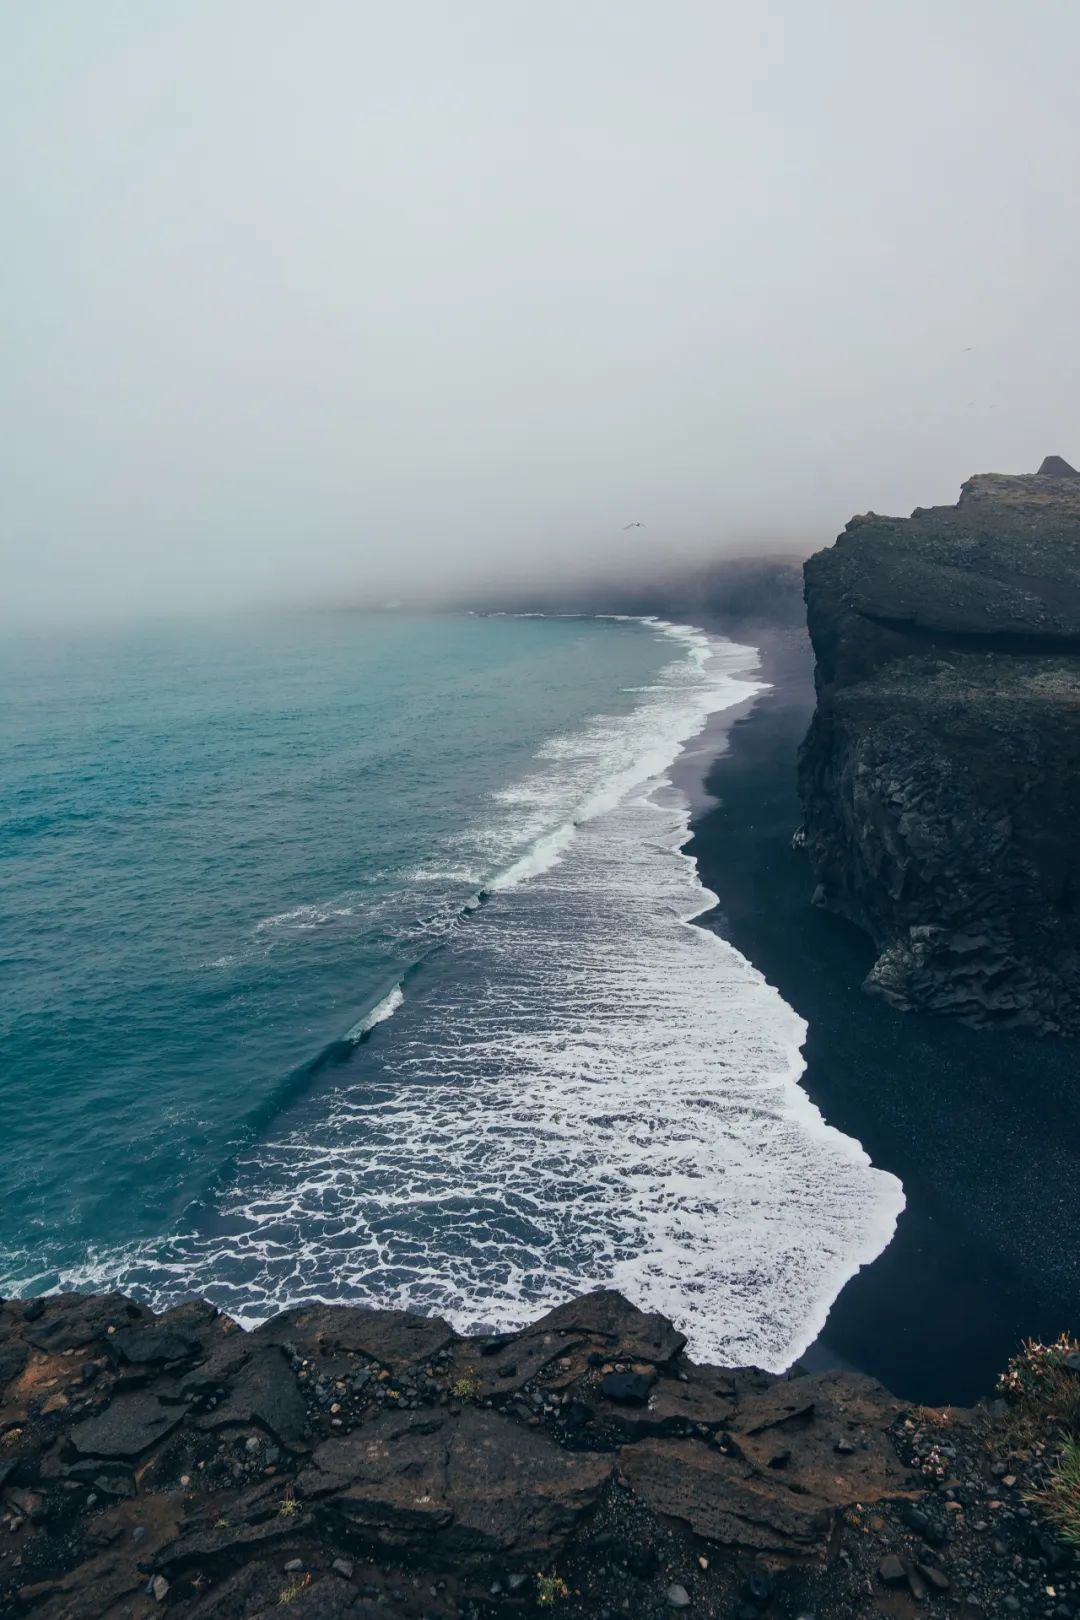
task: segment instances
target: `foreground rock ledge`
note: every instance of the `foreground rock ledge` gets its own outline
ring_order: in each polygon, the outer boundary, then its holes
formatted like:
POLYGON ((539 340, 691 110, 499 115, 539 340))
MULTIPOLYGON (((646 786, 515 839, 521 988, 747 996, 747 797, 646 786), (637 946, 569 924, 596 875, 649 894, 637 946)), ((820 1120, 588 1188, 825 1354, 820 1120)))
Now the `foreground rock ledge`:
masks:
MULTIPOLYGON (((707 1617, 812 1611, 820 1615, 899 1614, 931 1593, 957 1596, 942 1549, 955 1540, 965 1514, 915 1508, 928 1483, 912 1459, 920 1425, 880 1385, 851 1372, 785 1376, 694 1365, 669 1321, 640 1312, 617 1293, 601 1290, 565 1304, 516 1335, 464 1339, 438 1318, 320 1305, 289 1311, 248 1334, 206 1303, 190 1302, 159 1316, 125 1297, 64 1295, 0 1304, 0 1613, 60 1620, 136 1617, 171 1609, 207 1620, 251 1619, 287 1607, 302 1616, 470 1617, 551 1612, 575 1616, 663 1616, 682 1606, 707 1617)), ((971 1414, 935 1414, 934 1433, 969 1434, 971 1414)))
POLYGON ((868 514, 852 520, 834 545, 805 565, 807 619, 816 657, 817 709, 799 759, 804 836, 817 879, 816 902, 856 922, 872 936, 879 954, 864 986, 897 1005, 1049 1033, 1080 1034, 1080 704, 1080 477, 1060 457, 1048 457, 1038 475, 980 475, 966 482, 957 506, 917 509, 908 520, 868 514))

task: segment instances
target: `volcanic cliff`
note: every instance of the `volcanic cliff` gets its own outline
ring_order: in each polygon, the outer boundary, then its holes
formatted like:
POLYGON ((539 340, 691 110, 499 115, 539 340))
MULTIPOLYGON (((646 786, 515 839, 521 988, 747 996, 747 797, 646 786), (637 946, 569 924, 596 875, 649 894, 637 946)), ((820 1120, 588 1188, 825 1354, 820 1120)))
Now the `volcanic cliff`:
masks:
POLYGON ((804 838, 817 879, 815 901, 862 926, 880 952, 864 986, 898 1005, 1049 1032, 1080 1033, 1080 543, 1080 476, 1059 457, 1048 457, 1036 475, 977 475, 964 484, 956 506, 917 509, 908 520, 869 514, 853 518, 834 546, 811 557, 804 567, 808 625, 816 659, 817 708, 799 758, 804 838))
POLYGON ((437 1317, 315 1304, 290 1310, 248 1333, 208 1304, 190 1301, 158 1316, 130 1298, 62 1295, 0 1303, 0 1615, 37 1620, 144 1620, 169 1612, 196 1620, 263 1620, 287 1607, 293 1620, 505 1620, 556 1612, 565 1620, 663 1620, 679 1609, 705 1620, 863 1620, 915 1620, 929 1603, 968 1620, 1002 1614, 1072 1620, 1080 1597, 1080 1553, 1069 1545, 1068 1521, 1030 1506, 1052 1487, 1057 1430, 1078 1408, 1080 1353, 1071 1339, 1023 1361, 1023 1391, 977 1410, 906 1408, 871 1379, 846 1371, 772 1375, 695 1364, 671 1323, 607 1290, 565 1303, 518 1333, 464 1338, 437 1317))

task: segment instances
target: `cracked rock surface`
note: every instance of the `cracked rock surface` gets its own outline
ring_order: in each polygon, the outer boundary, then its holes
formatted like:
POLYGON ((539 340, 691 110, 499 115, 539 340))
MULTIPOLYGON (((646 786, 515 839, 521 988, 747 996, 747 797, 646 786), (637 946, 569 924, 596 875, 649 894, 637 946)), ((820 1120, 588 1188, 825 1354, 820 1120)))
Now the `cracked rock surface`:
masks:
POLYGON ((1080 1588, 1075 1560, 1021 1503, 1024 1459, 995 1464, 972 1413, 934 1413, 933 1436, 876 1382, 851 1372, 771 1374, 695 1365, 674 1327, 606 1290, 569 1302, 516 1334, 463 1338, 436 1318, 320 1305, 288 1312, 248 1334, 207 1304, 188 1304, 159 1316, 122 1297, 59 1296, 0 1305, 0 1615, 48 1620, 137 1620, 168 1610, 193 1620, 254 1620, 288 1608, 295 1616, 459 1620, 556 1612, 571 1620, 659 1620, 677 1606, 704 1617, 914 1615, 927 1603, 960 1603, 967 1616, 1005 1612, 1061 1614, 1080 1588), (945 1480, 944 1455, 953 1456, 964 1483, 945 1480), (1043 1588, 1052 1583, 1062 1602, 1047 1609, 1043 1588))

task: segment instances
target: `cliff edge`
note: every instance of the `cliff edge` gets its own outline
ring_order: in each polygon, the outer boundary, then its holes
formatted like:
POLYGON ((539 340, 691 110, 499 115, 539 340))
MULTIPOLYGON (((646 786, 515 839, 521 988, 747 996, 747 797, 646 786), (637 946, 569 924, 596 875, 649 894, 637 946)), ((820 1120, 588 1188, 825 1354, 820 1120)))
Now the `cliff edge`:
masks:
POLYGON ((1080 1034, 1080 560, 1080 475, 1059 457, 1048 457, 1036 475, 979 475, 965 482, 955 507, 917 508, 908 520, 870 514, 852 519, 833 547, 811 556, 804 568, 808 625, 816 659, 817 710, 799 756, 805 842, 817 877, 815 902, 855 922, 870 934, 880 953, 864 985, 899 1007, 951 1014, 973 1023, 1002 1023, 1045 1032, 1080 1034))
POLYGON ((1018 1405, 910 1412, 872 1380, 848 1371, 801 1372, 786 1378, 694 1364, 672 1324, 605 1289, 565 1303, 517 1333, 464 1338, 438 1317, 317 1304, 292 1309, 247 1333, 210 1305, 192 1300, 160 1315, 116 1294, 0 1301, 0 1615, 37 1620, 146 1620, 169 1612, 196 1620, 267 1620, 287 1607, 293 1620, 506 1620, 556 1612, 565 1620, 664 1620, 681 1608, 702 1620, 816 1615, 822 1620, 916 1620, 928 1599, 961 1616, 1073 1617, 1080 1594, 1080 1556, 1068 1545, 1069 1523, 1025 1505, 1051 1483, 1056 1430, 1080 1407, 1080 1353, 1071 1339, 1017 1362, 1018 1405))

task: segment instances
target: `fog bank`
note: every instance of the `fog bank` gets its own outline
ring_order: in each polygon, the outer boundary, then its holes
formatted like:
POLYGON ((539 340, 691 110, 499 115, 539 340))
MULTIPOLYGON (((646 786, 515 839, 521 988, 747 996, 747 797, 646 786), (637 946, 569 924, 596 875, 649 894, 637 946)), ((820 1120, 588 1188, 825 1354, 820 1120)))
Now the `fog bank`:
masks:
POLYGON ((22 619, 269 602, 367 601, 645 563, 673 554, 808 551, 829 540, 851 512, 950 501, 972 471, 1033 469, 1047 452, 1080 454, 1080 324, 1073 318, 1080 229, 1072 198, 1080 156, 1080 12, 1070 0, 765 0, 751 8, 713 0, 463 0, 362 1, 198 0, 158 7, 127 0, 36 0, 0 16, 5 358, 0 374, 0 514, 5 614, 22 619))

